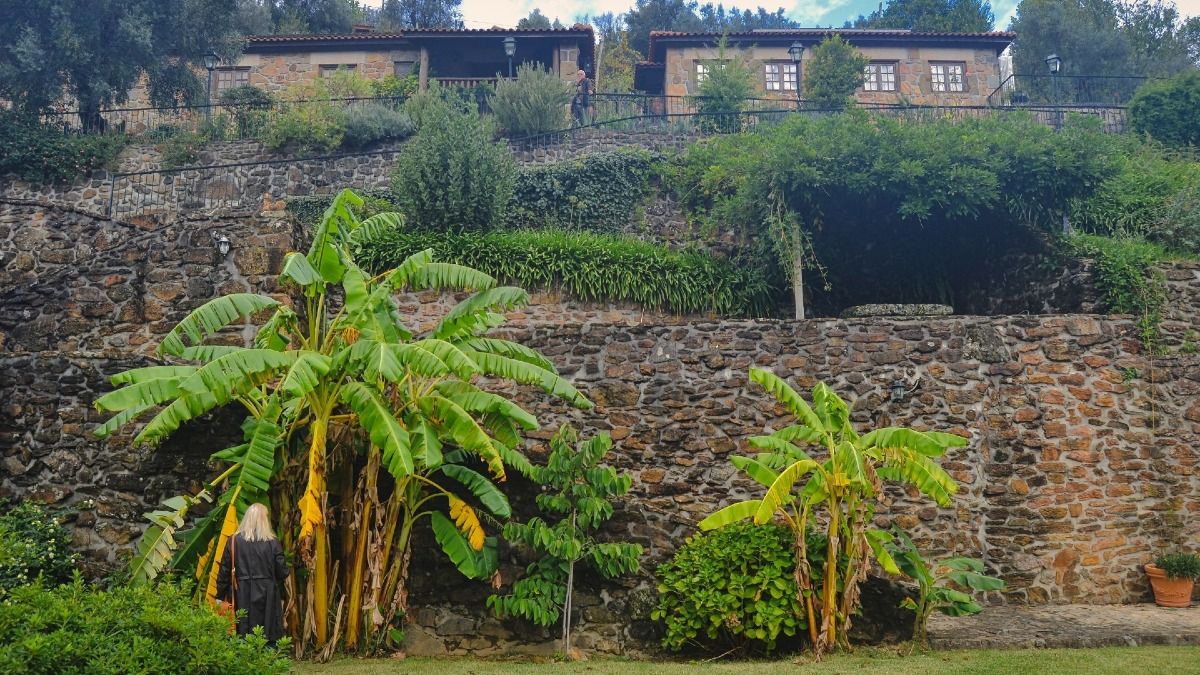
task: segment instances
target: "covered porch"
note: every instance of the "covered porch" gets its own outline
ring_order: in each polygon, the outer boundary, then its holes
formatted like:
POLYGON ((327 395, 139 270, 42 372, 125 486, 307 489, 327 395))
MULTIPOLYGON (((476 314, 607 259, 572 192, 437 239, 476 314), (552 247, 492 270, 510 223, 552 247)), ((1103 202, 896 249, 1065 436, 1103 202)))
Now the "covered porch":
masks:
POLYGON ((448 86, 471 88, 481 83, 494 84, 498 78, 507 77, 514 74, 522 64, 531 63, 555 73, 568 81, 579 68, 590 69, 592 64, 593 34, 590 26, 578 26, 570 29, 550 30, 511 30, 499 29, 456 31, 406 31, 405 36, 419 49, 418 76, 422 91, 432 82, 448 86))

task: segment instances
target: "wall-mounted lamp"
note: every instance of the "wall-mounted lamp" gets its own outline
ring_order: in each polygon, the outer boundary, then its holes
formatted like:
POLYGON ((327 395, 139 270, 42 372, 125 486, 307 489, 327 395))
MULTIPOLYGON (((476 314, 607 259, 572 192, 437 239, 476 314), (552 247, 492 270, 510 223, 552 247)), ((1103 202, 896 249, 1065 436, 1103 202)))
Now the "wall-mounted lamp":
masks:
POLYGON ((227 256, 231 249, 231 240, 223 234, 214 233, 212 237, 215 243, 215 247, 222 258, 227 256))
POLYGON ((903 401, 908 391, 906 383, 901 380, 894 380, 889 386, 889 400, 893 403, 899 403, 903 401))

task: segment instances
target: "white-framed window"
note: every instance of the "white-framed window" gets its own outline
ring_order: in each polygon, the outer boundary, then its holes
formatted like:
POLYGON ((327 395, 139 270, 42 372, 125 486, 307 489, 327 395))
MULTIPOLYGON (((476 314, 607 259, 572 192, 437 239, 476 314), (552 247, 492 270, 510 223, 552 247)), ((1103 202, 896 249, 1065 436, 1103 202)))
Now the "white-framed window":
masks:
POLYGON ((935 62, 930 64, 931 74, 931 88, 933 92, 962 92, 966 91, 965 80, 965 64, 961 62, 935 62))
POLYGON ((697 86, 701 85, 706 79, 711 67, 711 63, 698 61, 694 63, 695 71, 695 81, 697 86))
POLYGON ((355 71, 357 67, 357 64, 320 64, 318 73, 320 77, 327 77, 331 76, 339 70, 355 71))
POLYGON ((249 67, 220 67, 215 69, 213 77, 214 98, 218 98, 224 91, 241 86, 247 86, 249 83, 249 67))
POLYGON ((797 87, 797 64, 789 61, 764 62, 764 87, 766 91, 795 91, 797 87))
POLYGON ((864 91, 896 91, 896 62, 870 62, 864 69, 864 91))
POLYGON ((417 71, 416 62, 412 61, 394 61, 394 75, 399 78, 403 78, 416 72, 417 71))

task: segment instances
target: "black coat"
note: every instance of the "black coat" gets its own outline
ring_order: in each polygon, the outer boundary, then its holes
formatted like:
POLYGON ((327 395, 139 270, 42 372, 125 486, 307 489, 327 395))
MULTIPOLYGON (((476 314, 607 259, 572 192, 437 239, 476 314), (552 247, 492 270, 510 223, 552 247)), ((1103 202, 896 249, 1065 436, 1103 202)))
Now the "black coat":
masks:
POLYGON ((233 602, 235 610, 245 610, 246 614, 238 622, 237 631, 239 635, 249 634, 255 626, 262 626, 266 638, 273 642, 283 637, 283 611, 281 599, 280 586, 290 572, 281 544, 276 540, 250 542, 235 534, 220 564, 217 588, 217 598, 228 602, 231 597, 231 571, 233 560, 232 552, 236 553, 237 592, 233 602))

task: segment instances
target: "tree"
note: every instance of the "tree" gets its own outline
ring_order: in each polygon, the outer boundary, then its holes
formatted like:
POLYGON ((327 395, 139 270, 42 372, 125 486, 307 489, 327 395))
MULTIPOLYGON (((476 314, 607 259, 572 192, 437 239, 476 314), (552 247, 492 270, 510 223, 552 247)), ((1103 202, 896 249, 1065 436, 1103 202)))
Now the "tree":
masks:
POLYGON ((917 31, 946 32, 984 32, 992 30, 995 20, 989 0, 892 0, 867 16, 860 15, 852 27, 863 28, 906 29, 917 31))
POLYGON ((511 522, 504 527, 505 539, 532 551, 538 558, 527 567, 525 576, 514 583, 511 594, 490 596, 486 603, 500 616, 518 616, 547 627, 562 618, 562 649, 564 655, 571 655, 571 626, 576 565, 585 564, 607 579, 639 571, 642 547, 634 543, 599 543, 591 534, 613 516, 612 501, 628 492, 632 483, 628 475, 620 475, 611 467, 600 467, 599 463, 613 446, 608 434, 598 435, 576 448, 577 434, 571 426, 563 425, 550 442, 551 452, 546 465, 532 467, 529 477, 549 490, 535 496, 539 509, 558 518, 554 524, 536 516, 525 523, 511 522))
POLYGON ((758 6, 755 10, 731 8, 727 11, 722 4, 707 3, 698 8, 703 30, 710 32, 743 32, 759 29, 779 29, 800 28, 800 23, 789 18, 785 9, 781 7, 772 12, 758 6))
POLYGON ((723 36, 718 43, 718 58, 709 64, 709 70, 697 90, 696 107, 700 116, 698 123, 703 130, 724 133, 728 133, 740 130, 742 126, 741 112, 745 109, 746 103, 755 91, 755 81, 748 59, 741 54, 729 55, 726 40, 723 36))
POLYGON ((363 18, 362 10, 356 0, 266 0, 271 8, 271 12, 276 32, 285 34, 298 33, 335 34, 349 33, 355 23, 363 18))
POLYGON ((1117 79, 1083 79, 1054 82, 1048 77, 1044 58, 1053 52, 1062 58, 1061 72, 1067 75, 1168 77, 1195 67, 1200 51, 1200 19, 1182 20, 1173 4, 1146 0, 1124 3, 1117 0, 1079 0, 1073 3, 1054 0, 1022 0, 1010 28, 1019 34, 1013 49, 1014 69, 1021 90, 1036 100, 1056 100, 1067 103, 1124 103, 1130 98, 1136 83, 1117 79))
POLYGON ((696 14, 697 4, 694 0, 637 0, 636 4, 625 16, 624 20, 629 32, 629 45, 640 54, 648 56, 649 36, 651 31, 671 30, 676 31, 702 31, 704 27, 700 19, 696 14))
POLYGON ((461 0, 384 0, 380 14, 380 27, 387 30, 408 29, 459 29, 463 27, 461 8, 461 0))
POLYGON ((237 54, 236 0, 189 0, 185 2, 162 2, 158 0, 130 0, 120 3, 99 3, 88 0, 33 0, 6 3, 0 23, 0 98, 10 101, 20 110, 35 113, 65 99, 76 102, 87 124, 102 124, 98 112, 101 107, 126 101, 130 91, 145 76, 153 105, 172 105, 180 101, 193 101, 203 94, 202 82, 196 74, 204 54, 211 51, 237 54))
POLYGON ((620 31, 614 37, 601 42, 600 49, 599 65, 596 75, 596 89, 611 92, 633 92, 634 76, 634 65, 643 59, 630 45, 628 31, 620 31))
POLYGON ((1147 83, 1138 90, 1129 105, 1129 121, 1134 130, 1141 134, 1146 134, 1167 145, 1180 146, 1200 146, 1200 72, 1192 71, 1168 80, 1147 83))
POLYGON ((805 98, 819 108, 841 108, 852 102, 854 93, 862 85, 864 70, 869 62, 868 58, 838 35, 832 35, 813 48, 812 55, 806 65, 806 71, 803 83, 805 98))
POLYGON ((759 525, 780 518, 793 532, 796 557, 797 598, 805 608, 812 646, 818 656, 835 647, 848 648, 848 631, 859 606, 858 586, 866 577, 873 559, 889 574, 900 574, 895 561, 884 545, 893 539, 891 533, 871 527, 884 480, 907 485, 946 508, 959 486, 934 460, 949 448, 966 446, 968 440, 957 435, 895 427, 880 428, 861 435, 853 429, 847 404, 822 382, 813 387, 811 405, 784 381, 765 369, 751 368, 750 377, 795 416, 797 422, 769 435, 750 437, 751 446, 762 451, 753 457, 734 457, 732 463, 767 490, 761 499, 739 502, 715 512, 699 524, 706 531, 751 518, 759 525), (824 527, 827 548, 815 574, 806 554, 809 527, 824 527))
POLYGON ((506 519, 511 511, 496 485, 510 469, 527 472, 530 464, 519 451, 522 431, 537 427, 536 419, 506 398, 481 389, 471 381, 481 376, 536 386, 581 408, 591 405, 534 350, 486 335, 508 311, 529 301, 526 293, 469 268, 434 262, 428 250, 411 256, 395 268, 371 277, 355 263, 351 250, 366 238, 403 224, 399 214, 381 213, 361 222, 354 213, 364 200, 346 189, 335 198, 315 230, 309 253, 289 253, 279 279, 281 287, 298 289, 297 310, 273 297, 243 293, 216 298, 187 315, 161 342, 158 352, 169 364, 135 369, 113 376, 118 389, 98 399, 97 408, 116 414, 95 432, 103 437, 157 409, 133 442, 154 444, 215 407, 233 403, 245 409, 244 443, 215 454, 213 459, 230 465, 198 494, 167 502, 170 511, 150 514, 153 526, 146 531, 131 576, 151 579, 166 563, 201 580, 199 591, 213 601, 220 559, 244 509, 252 502, 272 501, 284 548, 295 551, 308 573, 289 578, 286 624, 302 650, 328 657, 339 634, 348 648, 373 648, 389 638, 392 619, 405 613, 413 526, 428 515, 437 542, 460 572, 471 578, 488 578, 495 568, 495 539, 486 535, 478 509, 506 519), (477 291, 452 309, 430 333, 420 338, 402 323, 393 295, 401 290, 450 289, 477 291), (266 313, 251 347, 204 343, 226 327, 266 313), (190 507, 218 491, 213 510, 176 537, 190 507))
POLYGON ((519 20, 516 26, 517 30, 556 29, 561 29, 565 26, 556 18, 552 21, 542 13, 540 9, 534 8, 528 16, 519 20))

